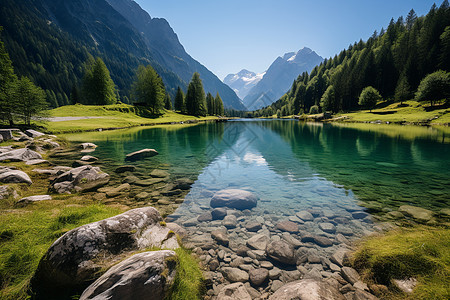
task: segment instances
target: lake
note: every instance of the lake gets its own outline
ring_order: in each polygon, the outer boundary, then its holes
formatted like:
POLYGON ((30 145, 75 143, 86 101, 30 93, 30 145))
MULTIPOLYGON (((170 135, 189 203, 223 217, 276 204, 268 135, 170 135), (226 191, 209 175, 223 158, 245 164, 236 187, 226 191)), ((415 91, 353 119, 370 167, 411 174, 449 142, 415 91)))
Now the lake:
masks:
MULTIPOLYGON (((252 192, 259 198, 256 209, 241 211, 227 211, 236 216, 237 225, 227 231, 231 249, 243 244, 256 233, 246 227, 247 223, 258 223, 257 233, 269 236, 292 237, 324 255, 331 253, 343 244, 371 233, 374 229, 374 218, 383 219, 404 204, 426 208, 436 212, 449 207, 450 191, 450 135, 449 130, 424 127, 366 124, 339 124, 305 123, 292 120, 238 120, 221 123, 211 123, 181 126, 177 125, 133 129, 96 133, 71 134, 65 137, 74 142, 94 142, 99 146, 94 153, 104 164, 102 168, 112 175, 113 169, 125 163, 125 154, 145 148, 153 148, 160 152, 157 156, 133 163, 139 175, 144 176, 155 169, 164 169, 169 173, 171 179, 188 178, 194 182, 184 201, 168 219, 182 225, 189 230, 189 240, 196 245, 214 244, 210 234, 215 229, 223 230, 222 221, 214 220, 199 221, 197 217, 210 213, 210 198, 218 191, 225 189, 239 189, 252 192), (276 225, 289 220, 298 225, 298 231, 289 232, 289 236, 276 225), (301 219, 305 212, 311 213, 313 220, 301 219), (313 237, 323 237, 329 240, 324 245, 313 237)), ((121 181, 119 175, 113 175, 113 180, 121 181)))

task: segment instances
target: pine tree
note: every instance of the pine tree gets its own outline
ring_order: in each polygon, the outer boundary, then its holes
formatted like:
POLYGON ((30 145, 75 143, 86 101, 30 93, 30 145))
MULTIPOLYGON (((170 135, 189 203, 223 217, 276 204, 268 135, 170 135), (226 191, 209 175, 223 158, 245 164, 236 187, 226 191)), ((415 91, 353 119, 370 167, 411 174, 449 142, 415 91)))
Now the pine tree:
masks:
POLYGON ((147 106, 150 110, 152 114, 159 114, 160 110, 164 107, 165 99, 165 92, 164 85, 162 80, 153 68, 149 65, 145 67, 141 65, 138 69, 137 74, 136 80, 133 85, 133 91, 132 93, 135 103, 139 103, 147 106))
POLYGON ((395 92, 395 100, 399 100, 401 105, 402 103, 403 105, 403 101, 406 101, 411 96, 410 87, 406 76, 404 75, 403 75, 399 78, 395 92))
POLYGON ((186 109, 185 105, 184 94, 181 88, 179 86, 175 97, 175 101, 174 105, 175 107, 175 111, 179 111, 182 113, 186 113, 186 109))
POLYGON ((89 63, 86 68, 82 86, 83 101, 85 104, 96 105, 103 105, 112 104, 116 102, 115 86, 110 76, 110 74, 106 66, 101 58, 97 58, 94 63, 89 63))
POLYGON ((185 101, 186 105, 187 114, 195 116, 206 116, 207 112, 206 98, 201 79, 199 73, 195 72, 189 84, 187 92, 185 101))
POLYGON ((206 101, 208 114, 209 115, 211 116, 216 114, 215 111, 215 100, 213 96, 208 92, 206 97, 206 101))
POLYGON ((165 98, 165 102, 164 107, 166 110, 172 110, 172 103, 170 95, 167 93, 165 98))
MULTIPOLYGON (((5 48, 4 43, 0 40, 0 118, 8 121, 11 126, 14 124, 13 116, 12 112, 14 111, 17 101, 11 97, 12 88, 17 79, 16 75, 15 75, 11 60, 5 48)), ((3 29, 0 25, 0 34, 3 29)))
POLYGON ((215 106, 215 112, 214 114, 218 116, 223 116, 224 114, 224 105, 222 100, 219 94, 218 92, 214 100, 215 106))
POLYGON ((322 108, 322 111, 335 111, 335 95, 334 86, 332 85, 330 85, 326 90, 323 95, 321 99, 320 104, 322 108))
POLYGON ((406 18, 406 26, 408 30, 411 30, 413 26, 417 19, 417 16, 414 10, 412 9, 411 9, 406 18))

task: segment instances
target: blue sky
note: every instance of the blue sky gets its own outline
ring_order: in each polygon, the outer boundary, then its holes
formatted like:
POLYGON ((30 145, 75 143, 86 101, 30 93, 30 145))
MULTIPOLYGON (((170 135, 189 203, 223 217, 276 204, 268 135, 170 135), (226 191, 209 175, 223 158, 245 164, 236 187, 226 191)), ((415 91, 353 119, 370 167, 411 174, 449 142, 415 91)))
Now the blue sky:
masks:
POLYGON ((134 0, 152 16, 166 18, 189 54, 204 65, 222 79, 229 73, 235 73, 244 68, 256 72, 264 72, 274 60, 285 53, 299 50, 305 46, 311 48, 323 57, 331 57, 360 39, 366 40, 375 30, 380 31, 381 27, 386 28, 392 16, 395 20, 400 16, 406 16, 412 7, 419 16, 426 14, 435 1, 439 7, 443 0, 436 1, 424 0, 314 0, 201 0, 134 0))

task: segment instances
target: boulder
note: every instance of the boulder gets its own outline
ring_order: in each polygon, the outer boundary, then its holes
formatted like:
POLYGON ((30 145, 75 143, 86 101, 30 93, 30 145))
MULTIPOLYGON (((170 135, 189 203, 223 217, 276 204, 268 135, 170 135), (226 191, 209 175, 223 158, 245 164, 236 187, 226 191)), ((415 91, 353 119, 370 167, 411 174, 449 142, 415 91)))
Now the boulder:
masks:
POLYGON ((270 239, 266 235, 262 234, 257 234, 255 235, 249 239, 248 239, 246 243, 249 248, 256 250, 266 250, 267 244, 269 243, 270 239))
POLYGON ((87 162, 93 162, 98 160, 99 159, 95 157, 90 155, 86 155, 82 157, 81 156, 80 161, 87 162))
POLYGON ((0 167, 0 182, 5 183, 26 183, 30 185, 32 184, 32 182, 30 178, 25 172, 18 170, 5 167, 0 167))
POLYGON ((170 250, 163 250, 159 251, 153 251, 136 254, 112 267, 85 290, 79 300, 98 299, 120 300, 147 299, 163 299, 173 283, 176 275, 177 257, 175 252, 170 250))
POLYGON ((341 270, 341 276, 348 282, 353 285, 354 284, 360 280, 360 276, 356 270, 350 267, 342 267, 341 270))
POLYGON ((262 224, 259 222, 249 222, 245 224, 245 228, 250 232, 256 232, 260 230, 261 228, 262 230, 262 224))
POLYGON ((280 240, 281 241, 274 241, 268 244, 266 248, 266 252, 267 256, 281 263, 289 265, 294 265, 296 264, 296 260, 293 246, 289 244, 284 241, 280 240))
POLYGON ((339 249, 331 255, 330 260, 336 264, 341 267, 343 267, 348 260, 348 254, 349 250, 345 248, 341 248, 339 249))
POLYGON ((398 211, 408 216, 413 218, 418 221, 423 222, 425 222, 430 221, 433 215, 432 211, 423 208, 407 205, 403 205, 401 206, 400 206, 398 211))
POLYGON ((310 212, 306 211, 301 211, 297 213, 296 212, 296 216, 302 220, 305 221, 312 221, 314 218, 312 214, 310 212))
POLYGON ((7 199, 11 197, 14 199, 18 197, 18 195, 16 191, 11 187, 7 185, 0 185, 0 200, 7 199))
POLYGON ((49 195, 34 195, 36 196, 31 196, 20 199, 17 203, 19 205, 26 205, 35 202, 47 200, 51 200, 53 198, 49 195))
POLYGON ((219 244, 227 247, 229 244, 229 240, 228 235, 224 232, 220 230, 213 230, 211 233, 211 237, 219 244))
POLYGON ((12 131, 14 130, 10 129, 0 129, 0 136, 2 136, 2 140, 7 141, 5 140, 9 140, 13 138, 12 131))
POLYGON ((410 294, 414 291, 413 290, 417 285, 417 279, 413 278, 410 278, 406 279, 401 279, 403 280, 397 279, 393 279, 392 282, 396 287, 405 293, 410 294))
POLYGON ((45 134, 41 132, 35 130, 29 129, 25 131, 25 134, 30 137, 32 138, 41 137, 39 136, 44 136, 45 134))
POLYGON ((0 154, 0 161, 11 161, 15 162, 22 161, 28 161, 38 159, 42 159, 42 156, 38 153, 34 151, 27 148, 20 148, 22 149, 18 149, 10 151, 0 154))
POLYGON ((62 193, 83 192, 95 190, 100 187, 105 185, 109 182, 110 176, 106 173, 102 172, 99 167, 93 167, 89 165, 74 168, 60 175, 55 179, 54 179, 50 185, 50 189, 58 193, 62 193))
POLYGON ((211 207, 215 208, 218 207, 224 207, 233 208, 241 210, 250 209, 256 207, 258 199, 254 194, 248 191, 236 189, 225 189, 227 190, 222 190, 216 193, 212 198, 210 202, 211 207))
POLYGON ((154 169, 150 174, 151 177, 156 178, 165 178, 170 176, 170 175, 167 171, 156 169, 154 169))
POLYGON ((136 169, 136 167, 131 165, 123 165, 125 166, 120 166, 115 169, 116 174, 117 173, 132 172, 134 172, 136 169))
POLYGON ((303 279, 286 284, 276 290, 276 292, 269 297, 269 300, 344 300, 346 299, 337 289, 321 280, 311 279, 303 279))
POLYGON ((236 268, 228 267, 224 267, 223 269, 222 267, 222 272, 225 278, 231 282, 246 282, 249 280, 249 276, 248 273, 240 269, 236 268))
POLYGON ((212 219, 213 220, 220 220, 224 219, 227 214, 227 213, 226 209, 222 208, 216 208, 211 211, 212 219))
POLYGON ((249 274, 249 279, 251 284, 256 287, 262 286, 267 284, 269 277, 269 272, 267 269, 262 268, 258 269, 250 270, 248 274, 249 274))
POLYGON ((243 283, 239 282, 231 284, 230 284, 223 287, 220 291, 217 297, 217 300, 251 300, 252 298, 248 292, 247 291, 243 283))
POLYGON ((237 224, 237 219, 235 215, 227 215, 223 220, 222 225, 229 229, 236 228, 237 224))
POLYGON ((117 216, 82 226, 68 232, 53 243, 41 260, 31 282, 33 292, 40 298, 63 299, 65 295, 82 291, 90 283, 97 278, 98 271, 110 266, 113 262, 112 257, 125 256, 131 253, 151 247, 173 249, 179 247, 176 236, 168 227, 161 225, 162 218, 158 211, 152 207, 145 207, 131 210, 117 216))
POLYGON ((144 149, 131 153, 127 154, 125 158, 126 161, 134 161, 143 159, 147 157, 152 157, 159 154, 156 150, 152 149, 144 149))
POLYGON ((26 161, 25 165, 36 165, 49 163, 49 161, 42 159, 34 159, 32 160, 26 161))
POLYGON ((280 230, 285 232, 296 233, 299 231, 298 226, 298 224, 291 221, 282 221, 276 225, 276 228, 280 230))
POLYGON ((212 212, 206 212, 202 214, 197 217, 198 222, 205 222, 212 221, 213 219, 211 213, 212 212))

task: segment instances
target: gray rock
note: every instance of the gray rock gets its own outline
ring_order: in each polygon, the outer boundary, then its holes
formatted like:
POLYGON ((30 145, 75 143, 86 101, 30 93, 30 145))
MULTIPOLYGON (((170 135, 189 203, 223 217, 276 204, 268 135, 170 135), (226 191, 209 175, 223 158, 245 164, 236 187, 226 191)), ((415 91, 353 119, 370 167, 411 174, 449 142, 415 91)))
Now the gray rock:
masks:
POLYGON ((351 300, 378 300, 378 298, 366 291, 360 289, 356 289, 353 295, 353 299, 351 300))
POLYGON ((136 169, 136 167, 131 165, 123 165, 125 166, 120 166, 115 169, 116 174, 117 173, 132 172, 134 172, 136 169))
POLYGON ((241 210, 250 209, 256 207, 258 199, 254 194, 248 191, 236 189, 225 189, 227 190, 222 190, 216 193, 212 198, 210 204, 212 208, 221 207, 226 207, 233 208, 241 210))
POLYGON ((283 232, 282 237, 283 239, 294 246, 294 248, 298 248, 303 245, 302 244, 302 243, 291 235, 289 232, 283 232))
POLYGON ((249 279, 251 284, 256 287, 262 286, 267 284, 269 277, 269 271, 266 269, 262 268, 260 269, 256 269, 249 271, 249 279))
POLYGON ((32 290, 39 296, 62 299, 62 295, 75 289, 85 288, 87 283, 94 279, 96 274, 100 269, 110 266, 113 261, 110 257, 130 253, 151 247, 173 249, 179 247, 176 236, 169 228, 160 224, 162 219, 158 211, 150 206, 131 210, 117 216, 82 226, 68 232, 55 241, 41 260, 32 280, 32 290))
MULTIPOLYGON (((2 140, 4 140, 4 141, 12 139, 13 137, 12 133, 13 129, 0 129, 0 136, 2 136, 2 140)), ((16 128, 15 130, 17 130, 16 128)))
POLYGON ((397 288, 398 288, 405 293, 409 294, 413 292, 413 290, 417 284, 417 279, 413 278, 408 278, 410 279, 401 279, 403 280, 397 279, 393 279, 392 281, 397 288))
POLYGON ((361 211, 355 211, 357 212, 352 212, 352 217, 355 219, 363 219, 370 215, 369 214, 365 212, 361 211))
POLYGON ((0 154, 0 161, 11 161, 15 162, 22 161, 28 161, 38 159, 42 159, 42 156, 38 153, 34 151, 27 148, 23 148, 19 149, 13 150, 0 154))
POLYGON ((249 248, 256 250, 266 250, 267 244, 269 243, 270 239, 266 235, 262 234, 257 234, 255 235, 249 239, 248 239, 246 243, 249 248))
POLYGON ((320 246, 323 247, 330 247, 334 244, 333 243, 329 238, 322 236, 313 236, 314 242, 315 243, 320 246))
POLYGON ((346 261, 348 261, 348 252, 349 250, 345 248, 341 248, 339 249, 331 255, 330 260, 339 266, 342 267, 345 265, 346 261))
POLYGON ((50 189, 60 193, 83 192, 95 190, 100 187, 105 185, 109 182, 110 176, 106 173, 102 172, 99 167, 93 167, 88 165, 72 169, 60 175, 50 184, 50 189))
POLYGON ((266 254, 271 258, 281 263, 289 265, 295 265, 296 263, 295 255, 293 246, 285 242, 280 240, 281 241, 274 241, 267 245, 266 250, 266 254))
POLYGON ((35 159, 27 161, 26 161, 25 165, 37 165, 42 164, 49 163, 49 161, 42 159, 35 159))
POLYGON ((156 178, 165 178, 170 176, 170 175, 167 171, 156 169, 154 169, 150 174, 151 177, 156 178))
POLYGON ((134 161, 143 159, 147 157, 151 157, 155 156, 159 154, 155 149, 144 149, 131 153, 127 154, 125 158, 126 161, 134 161))
POLYGON ((281 270, 278 268, 274 268, 270 270, 269 271, 269 277, 271 280, 275 280, 279 278, 281 275, 281 270))
POLYGON ((211 211, 211 215, 213 220, 220 220, 224 219, 227 214, 227 212, 225 208, 216 208, 211 211))
POLYGON ((360 276, 356 270, 350 267, 342 267, 341 270, 341 276, 348 282, 353 285, 354 284, 360 280, 360 276))
POLYGON ((357 289, 366 290, 364 291, 369 291, 369 289, 366 283, 365 283, 361 281, 357 281, 354 285, 353 283, 353 287, 357 289))
POLYGON ((87 155, 86 155, 82 157, 81 156, 80 161, 87 162, 94 162, 98 160, 99 159, 93 156, 87 155))
POLYGON ((279 280, 274 280, 272 283, 271 287, 271 291, 274 292, 276 291, 284 285, 285 284, 281 281, 279 280))
POLYGON ((217 300, 250 300, 252 299, 242 282, 238 282, 236 283, 230 284, 223 287, 220 291, 217 297, 217 300))
POLYGON ((97 148, 97 145, 96 145, 92 143, 81 143, 79 147, 83 150, 93 149, 97 148))
POLYGON ((211 221, 213 220, 211 212, 206 212, 197 217, 198 222, 206 222, 211 221))
POLYGON ((263 228, 262 227, 261 223, 257 222, 249 222, 245 224, 245 228, 250 232, 256 232, 263 228))
POLYGON ((301 212, 297 212, 296 215, 299 218, 304 221, 312 221, 314 218, 312 214, 310 212, 306 211, 299 211, 301 212))
POLYGON ((174 232, 180 237, 183 238, 188 236, 188 234, 186 230, 179 225, 178 224, 169 222, 169 223, 166 224, 167 227, 174 232))
POLYGON ((325 222, 327 223, 319 223, 319 228, 323 231, 327 233, 335 233, 336 231, 336 227, 331 223, 325 222))
POLYGON ((26 205, 35 202, 47 200, 52 200, 52 197, 49 195, 34 195, 36 196, 31 196, 20 199, 17 203, 19 205, 26 205))
POLYGON ((293 233, 297 233, 299 231, 298 226, 298 224, 291 221, 282 221, 276 225, 276 228, 282 231, 293 233))
POLYGON ((413 218, 418 221, 423 222, 425 222, 430 221, 433 215, 432 211, 423 208, 407 205, 403 205, 401 206, 400 206, 398 211, 408 216, 413 218))
POLYGON ((235 228, 237 225, 237 219, 235 215, 227 215, 223 220, 222 225, 229 229, 235 228))
POLYGON ((222 272, 225 278, 231 282, 247 282, 249 279, 249 275, 247 272, 237 268, 228 267, 224 267, 223 269, 222 267, 222 272))
POLYGON ((30 178, 25 172, 18 170, 5 167, 0 167, 0 182, 5 183, 26 183, 30 185, 32 184, 32 182, 30 178))
POLYGON ((269 300, 345 300, 346 298, 335 288, 329 285, 325 282, 320 280, 310 279, 304 279, 289 283, 279 288, 274 294, 269 297, 269 300))
POLYGON ((41 137, 39 136, 44 136, 45 134, 41 132, 35 130, 29 129, 25 131, 25 134, 30 137, 32 138, 41 137))
POLYGON ((0 200, 6 199, 10 198, 10 197, 14 199, 18 197, 18 195, 16 191, 15 191, 13 187, 6 185, 0 185, 0 200))
POLYGON ((176 275, 177 257, 175 252, 170 250, 161 250, 136 254, 112 267, 85 290, 79 300, 99 299, 119 300, 148 299, 150 294, 152 299, 163 299, 173 283, 176 275))
POLYGON ((219 244, 227 247, 229 244, 229 239, 227 235, 227 234, 220 230, 215 230, 211 232, 211 237, 219 244))

